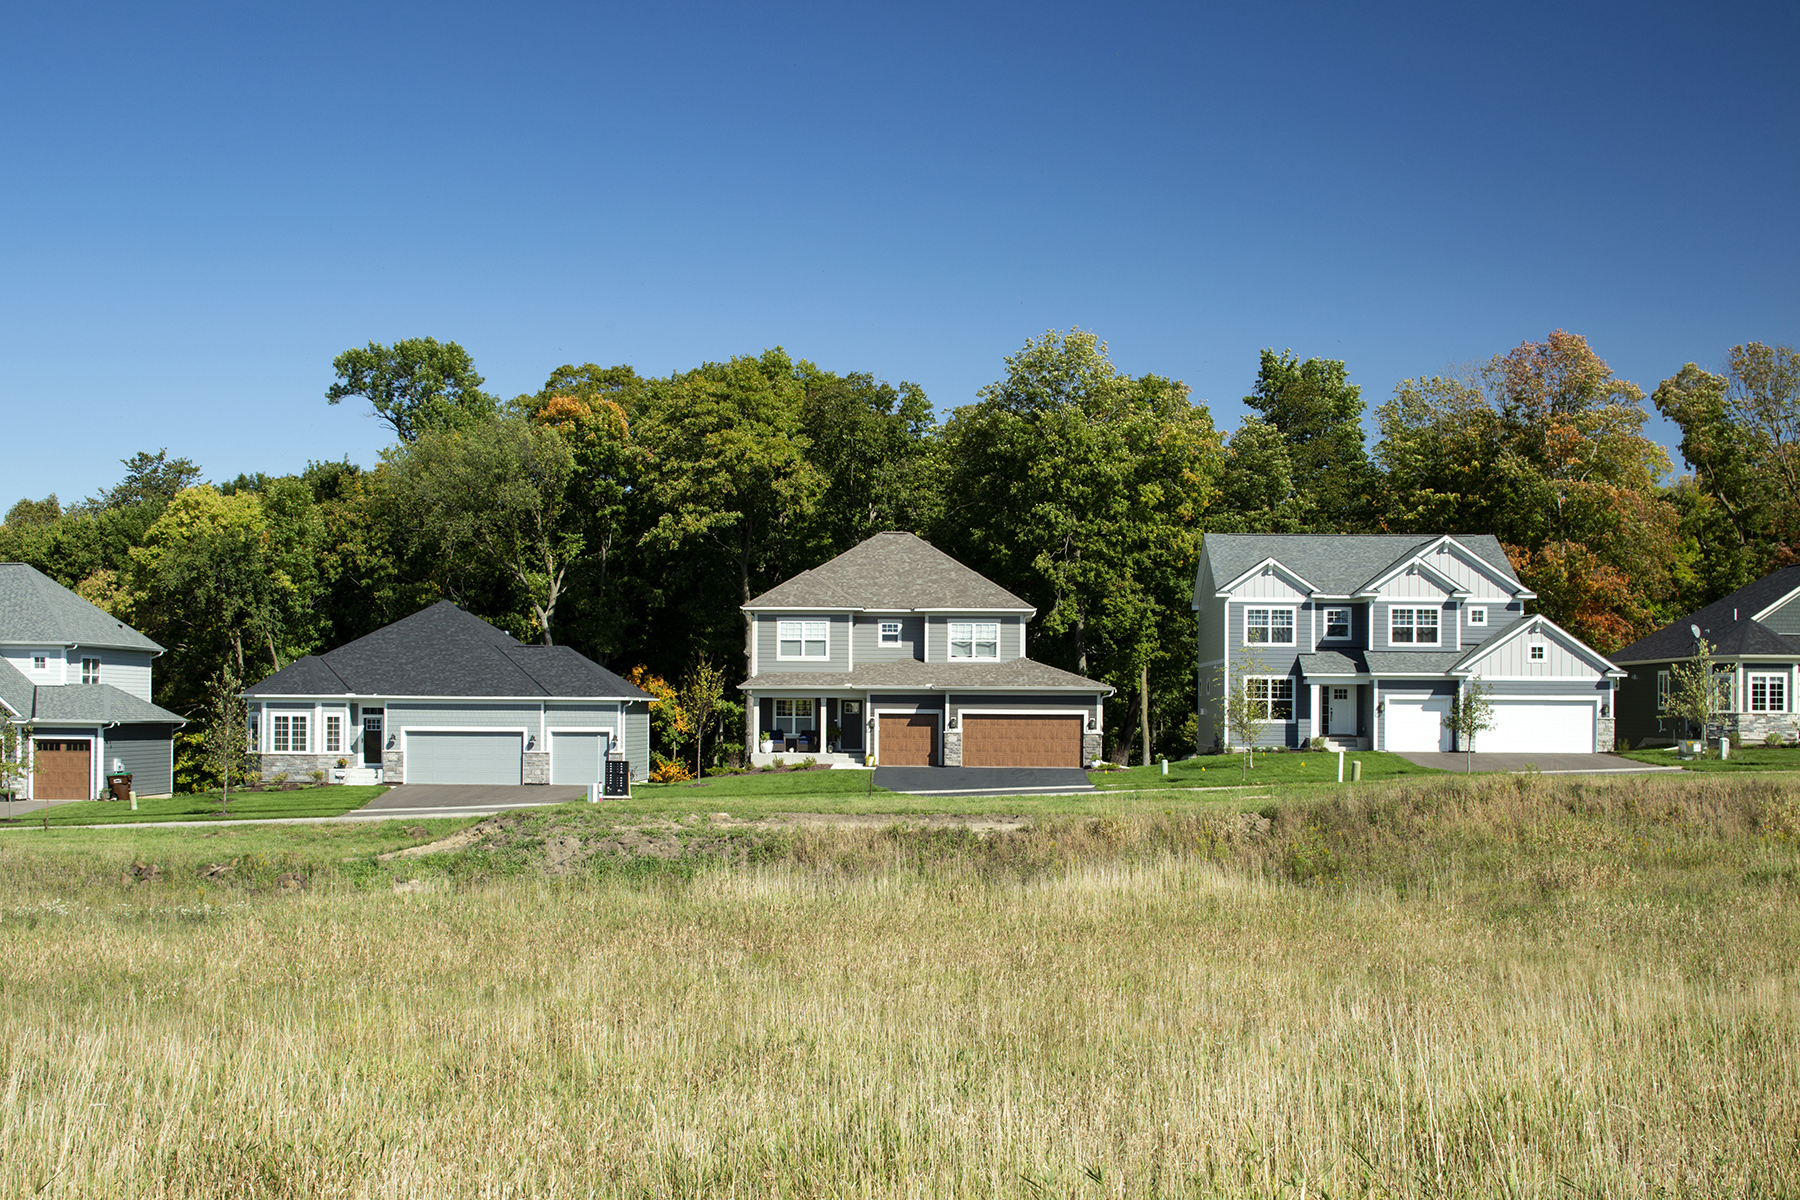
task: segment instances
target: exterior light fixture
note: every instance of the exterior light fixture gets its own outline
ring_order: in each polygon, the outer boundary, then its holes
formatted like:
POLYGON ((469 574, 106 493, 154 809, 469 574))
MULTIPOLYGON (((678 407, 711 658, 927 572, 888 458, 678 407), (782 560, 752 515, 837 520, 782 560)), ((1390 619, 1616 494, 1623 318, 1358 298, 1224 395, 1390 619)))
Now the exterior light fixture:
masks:
POLYGON ((535 750, 536 744, 536 739, 535 735, 527 735, 525 750, 530 751, 535 750))
POLYGON ((953 716, 948 719, 948 728, 952 730, 958 729, 958 717, 953 716))
POLYGON ((1096 718, 1089 716, 1087 723, 1087 728, 1090 732, 1096 729, 1096 718))

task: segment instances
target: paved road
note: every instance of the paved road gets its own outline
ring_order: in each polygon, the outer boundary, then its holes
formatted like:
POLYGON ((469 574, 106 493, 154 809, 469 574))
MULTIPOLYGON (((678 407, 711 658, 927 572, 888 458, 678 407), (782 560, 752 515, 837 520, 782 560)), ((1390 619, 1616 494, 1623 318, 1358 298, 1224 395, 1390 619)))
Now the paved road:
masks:
POLYGON ((890 790, 925 796, 1000 796, 1091 792, 1095 790, 1084 771, 1078 768, 1003 768, 878 766, 874 774, 874 784, 890 790))
POLYGON ((1406 760, 1420 766, 1458 772, 1471 769, 1475 772, 1521 772, 1532 766, 1546 774, 1597 774, 1660 773, 1679 769, 1648 764, 1610 754, 1576 754, 1476 753, 1421 752, 1401 754, 1406 760))

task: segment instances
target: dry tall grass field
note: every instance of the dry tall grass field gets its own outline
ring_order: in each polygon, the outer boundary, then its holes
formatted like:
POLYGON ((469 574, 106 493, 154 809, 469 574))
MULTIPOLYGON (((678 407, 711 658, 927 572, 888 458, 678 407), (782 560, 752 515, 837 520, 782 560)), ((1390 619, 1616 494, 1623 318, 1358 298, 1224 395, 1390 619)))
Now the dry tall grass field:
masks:
POLYGON ((195 878, 219 843, 181 832, 0 838, 0 1194, 8 1196, 1796 1196, 1800 1182, 1800 792, 1764 779, 1431 780, 1244 815, 1219 807, 1126 817, 1058 818, 994 837, 916 828, 707 833, 642 870, 615 829, 514 827, 540 839, 411 860, 301 863, 310 889, 283 893, 251 862, 226 883, 195 878), (564 877, 534 869, 547 844, 605 846, 564 877), (121 870, 156 856, 156 882, 121 884, 121 870))

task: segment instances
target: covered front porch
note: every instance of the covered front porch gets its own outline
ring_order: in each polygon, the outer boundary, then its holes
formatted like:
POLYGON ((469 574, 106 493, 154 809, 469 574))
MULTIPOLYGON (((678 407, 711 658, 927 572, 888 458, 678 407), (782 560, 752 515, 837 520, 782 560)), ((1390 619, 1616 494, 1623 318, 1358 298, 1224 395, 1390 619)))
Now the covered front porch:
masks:
POLYGON ((760 695, 750 707, 749 758, 751 765, 767 768, 778 758, 789 764, 808 758, 832 767, 865 768, 868 740, 866 695, 856 692, 802 694, 798 691, 784 695, 760 695))

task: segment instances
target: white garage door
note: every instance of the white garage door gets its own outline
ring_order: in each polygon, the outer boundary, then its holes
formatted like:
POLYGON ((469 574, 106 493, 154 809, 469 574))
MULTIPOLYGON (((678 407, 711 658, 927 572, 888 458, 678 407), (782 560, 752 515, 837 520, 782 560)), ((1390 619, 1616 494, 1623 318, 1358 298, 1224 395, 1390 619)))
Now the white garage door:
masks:
POLYGON ((1473 743, 1477 752, 1542 753, 1592 753, 1595 748, 1596 705, 1589 702, 1513 701, 1493 700, 1494 727, 1480 734, 1473 743))
POLYGON ((552 782, 561 785, 581 785, 604 782, 603 767, 608 749, 608 735, 599 732, 569 733, 556 732, 552 734, 552 782))
POLYGON ((1391 752, 1419 752, 1446 751, 1451 749, 1450 738, 1442 726, 1449 707, 1449 697, 1427 698, 1384 698, 1385 750, 1391 752))
POLYGON ((520 784, 522 780, 522 735, 515 732, 408 732, 406 742, 405 781, 410 784, 520 784))

